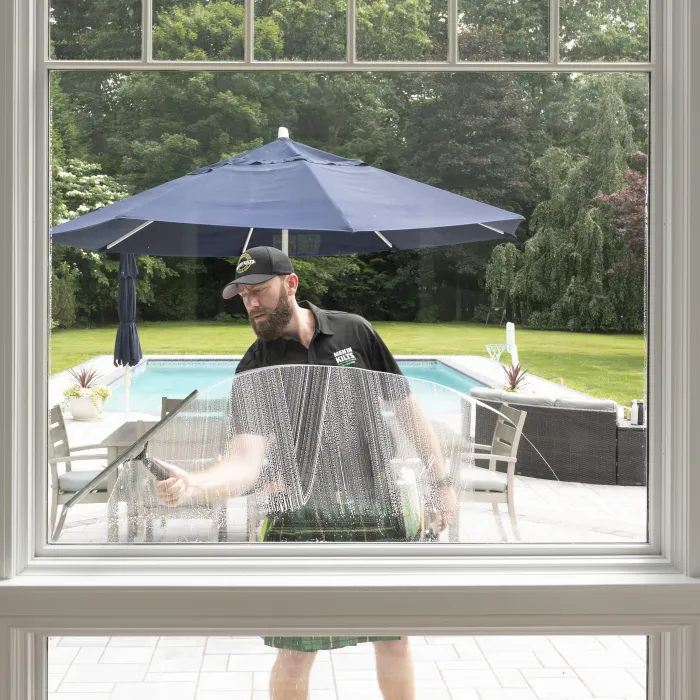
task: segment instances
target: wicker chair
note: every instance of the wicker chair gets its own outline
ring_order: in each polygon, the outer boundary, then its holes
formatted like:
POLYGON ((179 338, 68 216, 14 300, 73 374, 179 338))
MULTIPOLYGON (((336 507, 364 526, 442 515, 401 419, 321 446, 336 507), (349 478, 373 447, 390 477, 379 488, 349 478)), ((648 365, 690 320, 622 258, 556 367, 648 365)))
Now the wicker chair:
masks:
MULTIPOLYGON (((526 435, 528 439, 521 447, 516 470, 517 475, 546 479, 595 484, 617 484, 617 407, 615 402, 584 398, 564 398, 550 399, 543 396, 531 396, 481 389, 472 389, 471 395, 495 410, 504 401, 510 406, 527 411, 528 415, 526 435)), ((482 406, 477 406, 476 419, 476 442, 484 442, 489 439, 494 429, 496 418, 492 411, 482 406)))

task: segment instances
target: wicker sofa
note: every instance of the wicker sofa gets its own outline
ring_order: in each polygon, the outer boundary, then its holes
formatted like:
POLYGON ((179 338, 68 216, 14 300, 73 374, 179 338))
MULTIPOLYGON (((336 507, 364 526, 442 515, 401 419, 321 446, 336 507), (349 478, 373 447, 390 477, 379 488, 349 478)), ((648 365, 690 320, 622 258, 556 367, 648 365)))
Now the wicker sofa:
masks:
MULTIPOLYGON (((631 450, 629 432, 618 435, 617 404, 613 401, 600 400, 586 397, 552 397, 504 391, 479 387, 472 390, 470 395, 496 410, 503 402, 528 412, 523 434, 524 438, 520 443, 516 473, 523 476, 593 484, 646 485, 645 430, 641 428, 633 438, 637 441, 631 450), (625 452, 618 461, 618 448, 625 452), (555 477, 547 464, 557 473, 555 477)), ((476 442, 485 443, 493 432, 496 417, 492 412, 478 405, 476 415, 476 442)))

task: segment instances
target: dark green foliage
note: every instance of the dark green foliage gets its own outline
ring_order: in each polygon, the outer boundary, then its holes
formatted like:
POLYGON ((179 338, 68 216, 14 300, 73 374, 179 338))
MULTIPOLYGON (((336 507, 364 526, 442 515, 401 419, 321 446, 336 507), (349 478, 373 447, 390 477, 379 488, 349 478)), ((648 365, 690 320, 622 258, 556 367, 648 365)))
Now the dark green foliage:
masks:
MULTIPOLYGON (((323 305, 360 313, 373 320, 434 321, 514 319, 537 327, 585 330, 641 330, 643 323, 643 248, 639 247, 638 215, 639 185, 623 180, 635 153, 648 150, 648 85, 645 75, 584 76, 531 73, 425 73, 153 72, 60 72, 52 75, 53 167, 52 215, 54 223, 274 139, 280 125, 288 126, 294 139, 525 215, 517 245, 482 244, 318 259, 300 258, 301 296, 323 305)), ((138 315, 145 320, 210 319, 243 312, 239 305, 223 303, 219 290, 233 277, 235 260, 139 258, 138 315)), ((346 56, 345 0, 258 0, 255 4, 255 55, 263 60, 334 59, 346 56)), ((443 60, 447 50, 444 0, 358 0, 357 57, 372 60, 443 60)), ((239 0, 155 0, 154 57, 161 59, 240 60, 243 55, 243 3, 239 0)), ((477 61, 542 60, 548 3, 534 0, 512 4, 494 0, 460 0, 460 55, 477 61)), ((53 53, 62 58, 127 58, 140 56, 140 4, 129 0, 53 0, 53 53)), ((53 322, 62 326, 116 323, 118 258, 55 247, 53 252, 53 322)), ((612 0, 590 3, 587 14, 566 0, 565 41, 571 59, 633 60, 645 54, 645 20, 642 0, 618 0, 619 16, 634 23, 627 35, 617 20, 611 24, 612 38, 600 29, 610 15, 612 0)))

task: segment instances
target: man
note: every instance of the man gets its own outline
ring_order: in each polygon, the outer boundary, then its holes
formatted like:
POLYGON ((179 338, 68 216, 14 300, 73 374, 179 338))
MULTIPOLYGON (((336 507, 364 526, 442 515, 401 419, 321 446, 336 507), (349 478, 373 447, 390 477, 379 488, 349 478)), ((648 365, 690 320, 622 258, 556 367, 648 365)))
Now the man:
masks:
MULTIPOLYGON (((239 363, 236 373, 278 365, 351 365, 358 368, 400 375, 401 371, 390 352, 372 326, 364 319, 353 314, 322 310, 307 302, 297 303, 296 296, 299 282, 289 257, 274 247, 256 247, 244 253, 237 264, 236 278, 222 290, 225 299, 241 296, 257 339, 239 363)), ((269 684, 273 700, 307 700, 310 672, 317 651, 373 642, 376 654, 378 682, 385 700, 411 700, 415 696, 411 655, 407 637, 268 637, 264 643, 279 649, 269 684)), ((300 511, 275 515, 267 524, 264 535, 267 541, 351 540, 358 541, 403 539, 397 519, 380 511, 369 525, 366 516, 361 524, 343 512, 328 507, 328 501, 312 496, 308 505, 300 511)), ((222 463, 203 473, 190 474, 171 465, 160 463, 173 474, 171 478, 157 484, 158 495, 166 505, 176 506, 186 498, 198 497, 221 498, 222 490, 229 495, 244 493, 259 480, 266 442, 262 436, 234 434, 235 461, 222 463)), ((436 439, 419 408, 411 404, 416 420, 427 438, 422 444, 429 445, 430 455, 424 455, 432 472, 435 501, 440 504, 439 527, 443 531, 456 511, 456 496, 443 465, 436 439)), ((409 394, 404 400, 414 402, 409 394)))

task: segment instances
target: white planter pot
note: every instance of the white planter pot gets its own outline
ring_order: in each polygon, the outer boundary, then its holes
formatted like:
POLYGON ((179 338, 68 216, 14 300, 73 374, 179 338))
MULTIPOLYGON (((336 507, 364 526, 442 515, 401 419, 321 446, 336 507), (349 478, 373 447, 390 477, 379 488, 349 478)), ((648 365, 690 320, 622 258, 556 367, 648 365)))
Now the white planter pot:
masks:
POLYGON ((68 406, 70 412, 74 420, 98 420, 100 417, 100 411, 102 404, 102 399, 98 397, 93 399, 89 397, 74 397, 69 399, 68 406))

